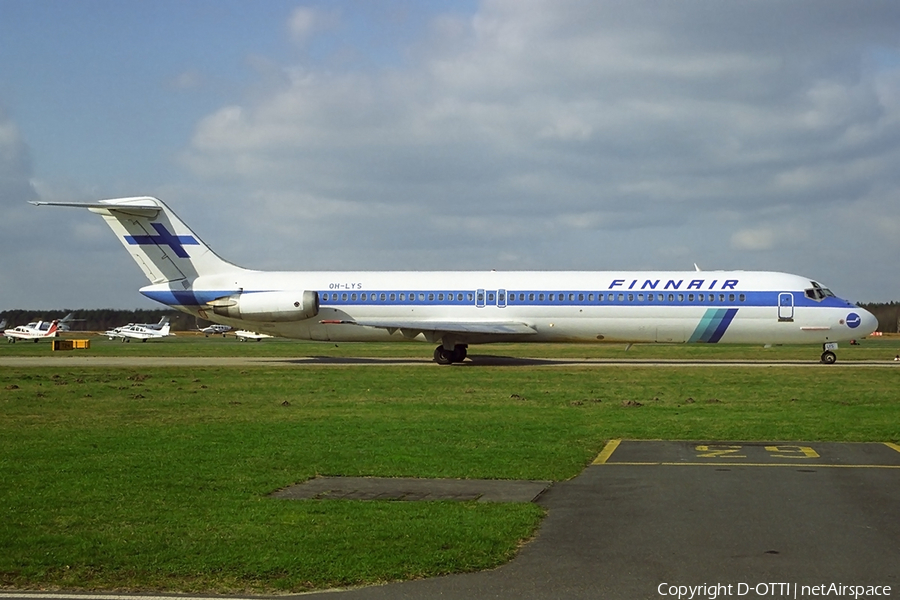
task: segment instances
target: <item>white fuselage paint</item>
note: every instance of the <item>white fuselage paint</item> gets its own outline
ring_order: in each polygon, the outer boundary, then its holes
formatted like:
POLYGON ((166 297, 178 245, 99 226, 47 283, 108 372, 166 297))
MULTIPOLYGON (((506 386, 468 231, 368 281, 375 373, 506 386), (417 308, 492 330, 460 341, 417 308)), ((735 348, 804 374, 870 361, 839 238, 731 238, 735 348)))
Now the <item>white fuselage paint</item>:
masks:
MULTIPOLYGON (((410 327, 405 333, 433 343, 427 332, 430 321, 488 322, 517 321, 535 329, 532 335, 464 335, 466 344, 499 341, 562 342, 684 342, 693 341, 727 343, 806 344, 845 341, 869 334, 877 325, 872 314, 834 295, 814 301, 804 292, 811 287, 811 279, 785 273, 732 271, 636 272, 264 272, 244 270, 230 274, 196 278, 190 290, 199 296, 216 296, 240 290, 246 293, 289 290, 314 290, 320 294, 320 311, 314 318, 284 323, 251 323, 254 330, 282 337, 334 341, 405 340, 404 331, 360 326, 345 321, 381 320, 415 321, 421 324, 419 332, 410 327), (735 311, 716 339, 697 339, 698 328, 711 311, 735 311), (790 294, 790 306, 779 307, 779 296, 790 294), (851 313, 860 317, 847 323, 851 313), (479 290, 484 290, 484 299, 479 301, 479 290)), ((218 322, 247 329, 248 321, 220 317, 199 306, 175 305, 178 309, 218 322)), ((143 287, 142 292, 156 300, 169 286, 143 287)))

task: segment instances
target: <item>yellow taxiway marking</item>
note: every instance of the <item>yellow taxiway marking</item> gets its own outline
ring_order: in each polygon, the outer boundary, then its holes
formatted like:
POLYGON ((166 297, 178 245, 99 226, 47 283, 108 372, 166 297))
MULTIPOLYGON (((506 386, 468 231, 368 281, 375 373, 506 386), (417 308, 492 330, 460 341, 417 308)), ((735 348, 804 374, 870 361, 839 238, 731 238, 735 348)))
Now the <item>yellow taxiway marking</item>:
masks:
MULTIPOLYGON (((730 445, 700 444, 694 450, 705 454, 698 454, 697 458, 715 458, 720 460, 703 462, 691 461, 622 461, 610 462, 610 459, 623 440, 613 439, 608 441, 598 456, 592 461, 591 465, 655 466, 721 466, 774 467, 850 468, 889 469, 900 469, 900 464, 842 464, 807 462, 803 463, 777 463, 744 462, 737 460, 720 461, 724 459, 744 459, 748 456, 735 454, 744 448, 744 444, 730 445)), ((798 458, 817 459, 822 457, 812 447, 781 444, 763 447, 774 458, 798 458)), ((900 444, 889 442, 882 443, 900 454, 900 444)), ((646 440, 650 442, 661 440, 646 440)))
POLYGON ((622 441, 621 439, 613 439, 608 442, 593 462, 594 465, 605 464, 610 457, 622 441))

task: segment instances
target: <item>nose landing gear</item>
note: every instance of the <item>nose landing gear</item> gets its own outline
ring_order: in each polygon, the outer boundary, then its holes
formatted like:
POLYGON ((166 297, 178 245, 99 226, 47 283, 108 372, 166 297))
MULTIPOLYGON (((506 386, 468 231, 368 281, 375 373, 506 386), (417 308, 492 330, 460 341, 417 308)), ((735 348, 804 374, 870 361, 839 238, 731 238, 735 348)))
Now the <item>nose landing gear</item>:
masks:
POLYGON ((823 348, 824 352, 822 353, 820 361, 824 364, 831 364, 835 363, 837 359, 836 354, 832 351, 837 348, 837 343, 824 343, 823 348))
POLYGON ((434 360, 436 363, 444 365, 456 362, 461 362, 467 357, 467 345, 461 344, 456 344, 451 351, 443 347, 443 345, 437 346, 434 352, 434 360))

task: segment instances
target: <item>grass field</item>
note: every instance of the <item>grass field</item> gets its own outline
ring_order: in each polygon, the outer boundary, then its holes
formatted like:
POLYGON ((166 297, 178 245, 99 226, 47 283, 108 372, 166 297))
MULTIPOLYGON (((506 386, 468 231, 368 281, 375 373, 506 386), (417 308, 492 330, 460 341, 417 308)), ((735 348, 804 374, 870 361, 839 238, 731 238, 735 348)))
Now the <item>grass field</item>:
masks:
MULTIPOLYGON (((509 560, 539 526, 543 511, 533 504, 423 503, 274 500, 270 492, 317 475, 387 476, 566 480, 578 474, 610 438, 731 440, 900 441, 900 403, 897 396, 898 373, 894 368, 786 367, 536 367, 338 366, 215 368, 69 368, 62 359, 57 367, 0 367, 0 586, 33 589, 55 588, 158 591, 283 592, 402 579, 489 568, 509 560)), ((100 355, 430 356, 430 344, 313 344, 273 340, 257 344, 181 335, 161 342, 123 344, 96 338, 88 352, 100 355)), ((521 346, 478 347, 471 352, 498 356, 753 359, 818 360, 815 347, 778 348, 636 346, 626 355, 622 346, 521 346)), ((891 359, 900 352, 900 342, 886 338, 839 350, 839 361, 891 359)), ((47 342, 0 345, 0 356, 50 353, 47 342)))
MULTIPOLYGON (((192 332, 181 332, 161 340, 122 342, 118 340, 112 341, 94 332, 72 332, 61 335, 62 339, 89 339, 91 343, 89 354, 97 356, 233 356, 278 357, 320 356, 333 357, 406 357, 430 359, 435 345, 419 342, 369 343, 346 343, 312 342, 275 338, 257 342, 239 342, 232 336, 205 336, 192 332)), ((739 345, 695 344, 666 345, 662 344, 638 344, 629 348, 624 344, 491 344, 469 348, 470 355, 546 358, 749 360, 795 360, 817 362, 822 350, 817 346, 775 346, 771 347, 739 345)), ((900 336, 886 336, 862 340, 858 347, 843 343, 837 352, 839 361, 874 360, 891 360, 900 353, 900 336)), ((0 343, 0 356, 41 356, 50 354, 49 342, 20 341, 14 344, 0 343)))

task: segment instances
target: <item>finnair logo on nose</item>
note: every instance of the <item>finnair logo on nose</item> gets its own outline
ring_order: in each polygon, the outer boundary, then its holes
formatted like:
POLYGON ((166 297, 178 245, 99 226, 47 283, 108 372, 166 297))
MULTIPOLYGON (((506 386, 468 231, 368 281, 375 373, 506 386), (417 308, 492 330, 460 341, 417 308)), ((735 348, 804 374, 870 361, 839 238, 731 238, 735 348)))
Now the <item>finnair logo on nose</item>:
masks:
POLYGON ((130 245, 154 245, 161 246, 166 245, 170 247, 177 257, 184 258, 190 258, 189 254, 184 249, 183 245, 199 245, 199 241, 194 236, 188 235, 175 235, 168 231, 164 224, 158 223, 150 223, 159 235, 150 235, 124 236, 125 241, 130 245))
POLYGON ((858 314, 854 313, 850 313, 847 317, 845 323, 846 321, 847 326, 854 329, 861 325, 861 318, 858 314))

